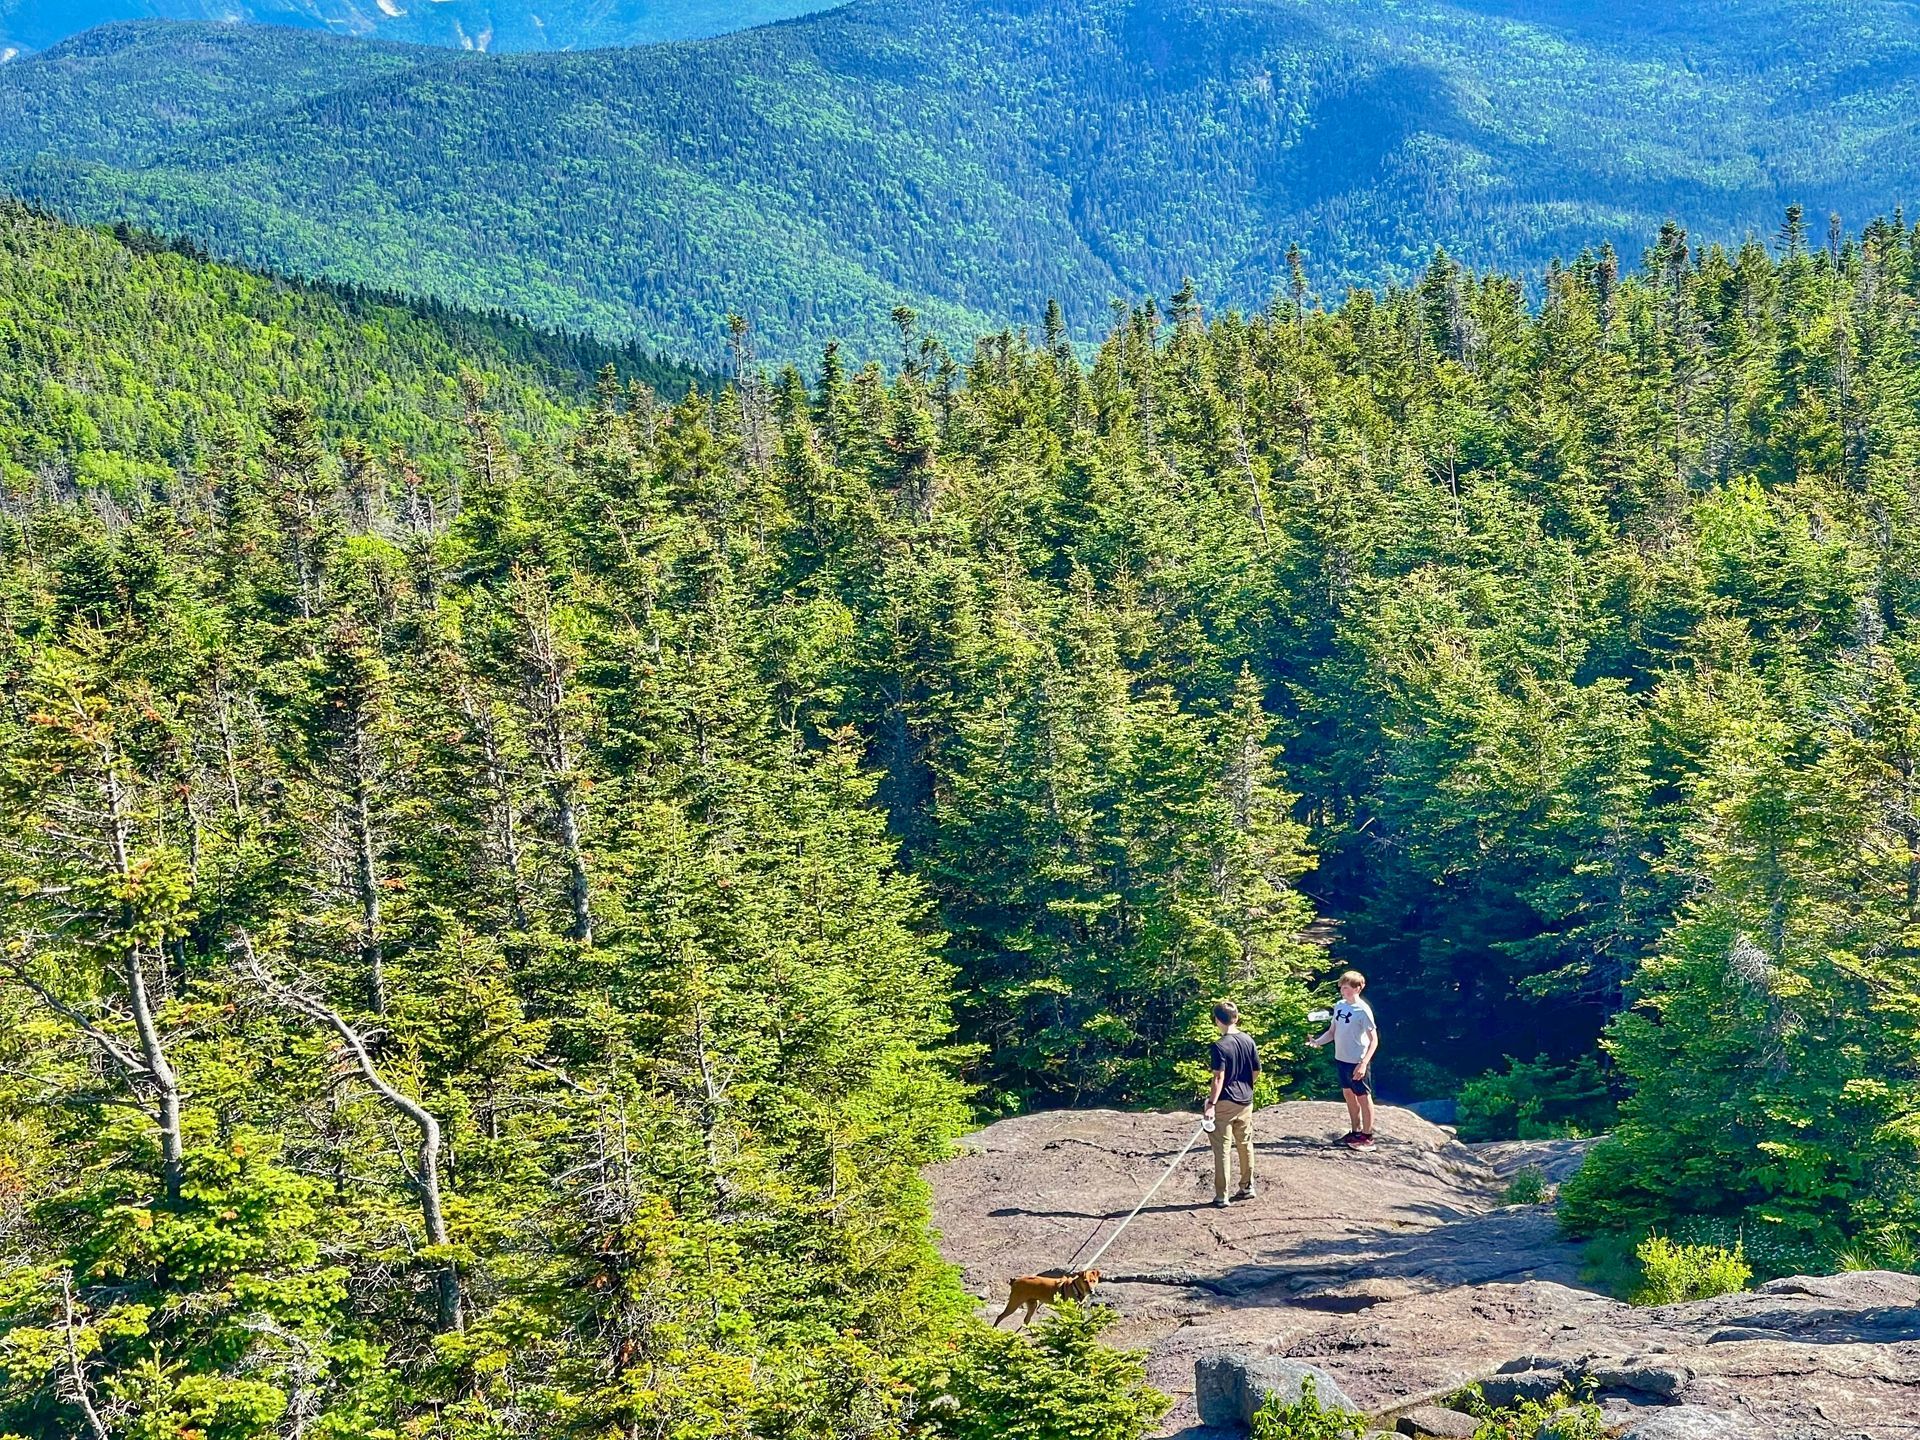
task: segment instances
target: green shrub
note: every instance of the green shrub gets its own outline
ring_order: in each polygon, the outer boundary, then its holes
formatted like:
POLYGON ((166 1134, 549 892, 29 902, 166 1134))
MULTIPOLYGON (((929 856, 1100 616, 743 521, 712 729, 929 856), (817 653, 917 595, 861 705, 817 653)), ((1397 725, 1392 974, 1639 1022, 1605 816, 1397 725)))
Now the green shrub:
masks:
POLYGON ((1596 1405, 1563 1393, 1544 1402, 1524 1402, 1483 1420, 1475 1432, 1474 1440, 1604 1440, 1608 1432, 1602 1413, 1596 1405))
MULTIPOLYGON (((1636 1291, 1640 1283, 1640 1268, 1634 1256, 1635 1243, 1630 1235, 1612 1231, 1591 1238, 1586 1244, 1581 1273, 1581 1280, 1592 1288, 1625 1301, 1636 1291)), ((1559 1217, 1564 1228, 1564 1198, 1566 1190, 1562 1187, 1559 1217)))
POLYGON ((1792 1274, 1822 1274, 1834 1268, 1835 1245, 1819 1232, 1768 1210, 1759 1209, 1740 1215, 1683 1215, 1660 1227, 1678 1243, 1697 1246, 1715 1246, 1730 1251, 1739 1250, 1758 1278, 1769 1279, 1792 1274))
MULTIPOLYGON (((1633 1288, 1633 1238, 1656 1230, 1685 1245, 1740 1249, 1757 1279, 1770 1279, 1793 1274, 1820 1274, 1831 1270, 1848 1240, 1833 1216, 1823 1218, 1780 1204, 1764 1204, 1722 1213, 1691 1213, 1662 1204, 1635 1188, 1634 1173, 1655 1161, 1650 1152, 1635 1153, 1632 1145, 1615 1135, 1589 1151, 1581 1167, 1556 1191, 1557 1216, 1567 1234, 1592 1241, 1588 1261, 1600 1274, 1594 1281, 1611 1293, 1628 1296, 1633 1288)), ((1908 1229, 1890 1224, 1882 1229, 1908 1229)))
MULTIPOLYGON (((1824 1274, 1836 1269, 1859 1268, 1904 1269, 1898 1262, 1903 1253, 1897 1241, 1883 1251, 1879 1242, 1863 1240, 1850 1248, 1837 1250, 1768 1222, 1764 1214, 1740 1216, 1681 1216, 1660 1223, 1666 1236, 1676 1247, 1697 1252, 1721 1251, 1737 1258, 1751 1269, 1749 1279, 1769 1279, 1790 1274, 1824 1274)), ((1609 1229, 1593 1235, 1587 1244, 1582 1279, 1594 1288, 1635 1303, 1645 1286, 1644 1267, 1632 1231, 1609 1229)), ((1573 1188, 1570 1182, 1559 1191, 1560 1219, 1567 1229, 1567 1199, 1573 1188)))
POLYGON ((1508 1205, 1536 1205, 1545 1201, 1548 1197, 1550 1187, 1543 1171, 1537 1167, 1528 1166, 1515 1173, 1508 1182, 1502 1202, 1508 1205))
POLYGON ((1251 1440, 1355 1440, 1369 1429, 1366 1417, 1356 1412, 1343 1409, 1322 1410, 1313 1379, 1309 1377, 1303 1381, 1302 1397, 1290 1404, 1282 1404, 1277 1396, 1270 1397, 1253 1418, 1251 1440))
POLYGON ((1731 1250, 1718 1246, 1679 1244, 1665 1236, 1651 1234, 1635 1251, 1642 1273, 1641 1284, 1630 1298, 1635 1305, 1650 1306, 1704 1299, 1745 1290, 1753 1275, 1740 1242, 1731 1250))
POLYGON ((1589 1400, 1567 1389, 1543 1401, 1525 1401, 1504 1407, 1494 1407, 1485 1398, 1478 1385, 1470 1385, 1448 1397, 1446 1404, 1479 1420, 1473 1440, 1604 1440, 1607 1432, 1601 1411, 1589 1400))
POLYGON ((964 1327, 950 1353, 912 1376, 921 1434, 952 1440, 1139 1440, 1169 1408, 1170 1399, 1147 1384, 1141 1353, 1107 1348, 1097 1337, 1118 1318, 1113 1309, 1065 1303, 1021 1331, 998 1331, 978 1321, 964 1327))
POLYGON ((1505 1072, 1492 1072, 1462 1084, 1458 1097, 1458 1130, 1462 1140, 1479 1141, 1543 1138, 1572 1134, 1593 1134, 1611 1125, 1616 1109, 1596 1060, 1590 1055, 1563 1066, 1543 1055, 1531 1062, 1508 1058, 1505 1072))
POLYGON ((1631 1144, 1629 1138, 1617 1131, 1589 1149, 1581 1165, 1558 1190, 1558 1217, 1565 1232, 1580 1238, 1614 1237, 1644 1233, 1651 1224, 1664 1223, 1670 1207, 1651 1201, 1636 1184, 1647 1158, 1631 1144))
POLYGON ((1874 1235, 1861 1237, 1853 1246, 1841 1251, 1834 1257, 1836 1270, 1844 1271, 1884 1270, 1905 1273, 1920 1273, 1920 1245, 1911 1233, 1897 1229, 1890 1229, 1874 1235))

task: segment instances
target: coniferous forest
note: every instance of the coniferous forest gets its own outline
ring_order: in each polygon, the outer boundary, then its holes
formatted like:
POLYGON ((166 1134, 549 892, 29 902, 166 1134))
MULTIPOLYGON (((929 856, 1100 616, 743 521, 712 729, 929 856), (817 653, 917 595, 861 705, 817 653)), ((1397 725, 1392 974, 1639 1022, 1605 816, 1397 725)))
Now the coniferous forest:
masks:
MULTIPOLYGON (((841 8, 708 41, 575 53, 487 55, 346 39, 269 26, 157 24, 107 26, 0 67, 0 188, 89 220, 135 222, 267 269, 405 289, 723 363, 728 312, 750 316, 763 355, 803 363, 834 339, 861 362, 894 354, 890 311, 905 302, 949 345, 1015 320, 1038 330, 1051 296, 1077 344, 1098 341, 1113 297, 1168 296, 1190 275, 1215 303, 1261 307, 1297 243, 1326 294, 1417 279, 1439 244, 1473 265, 1526 275, 1609 240, 1632 256, 1676 213, 1708 240, 1771 231, 1788 202, 1861 220, 1920 194, 1912 118, 1920 104, 1920 12, 1906 0, 907 0, 854 0, 841 8)), ((477 0, 409 0, 374 33, 442 23, 477 0)), ((556 33, 581 0, 541 0, 556 33)), ((485 0, 503 16, 531 0, 485 0)))
POLYGON ((1470 273, 1441 254, 1412 286, 1322 299, 1303 264, 1262 312, 1216 311, 1192 289, 1120 312, 1098 348, 1077 348, 1060 314, 951 353, 902 308, 893 363, 761 366, 744 323, 718 380, 477 317, 244 274, 175 248, 0 212, 0 618, 0 1433, 27 1437, 1138 1436, 1160 1411, 1137 1360, 1099 1345, 1100 1312, 1063 1311, 1025 1336, 988 1331, 930 1242, 922 1168, 980 1117, 1059 1104, 1190 1104, 1218 996, 1246 1007, 1273 1095, 1325 1093, 1304 1013, 1330 971, 1357 964, 1396 1040, 1381 1082, 1402 1097, 1457 1092, 1487 1133, 1612 1127, 1562 1201, 1567 1224, 1597 1237, 1736 1228, 1778 1269, 1909 1246, 1920 1218, 1920 235, 1899 216, 1811 236, 1795 210, 1771 245, 1699 246, 1671 224, 1633 261, 1595 252, 1536 276, 1470 273))

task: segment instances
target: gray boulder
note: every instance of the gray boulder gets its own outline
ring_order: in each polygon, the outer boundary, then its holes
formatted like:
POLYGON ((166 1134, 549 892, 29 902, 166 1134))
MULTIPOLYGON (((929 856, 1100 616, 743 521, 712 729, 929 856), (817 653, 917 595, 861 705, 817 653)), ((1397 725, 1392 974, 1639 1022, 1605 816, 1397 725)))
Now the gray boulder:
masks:
POLYGON ((1314 1365, 1278 1356, 1238 1350, 1223 1350, 1204 1355, 1195 1362, 1195 1401, 1202 1424, 1213 1426, 1250 1426, 1253 1416, 1271 1397, 1277 1397, 1285 1405, 1299 1401, 1309 1381, 1313 1386, 1316 1400, 1323 1411, 1357 1409, 1333 1377, 1314 1365))
POLYGON ((1435 1099, 1409 1103, 1403 1108, 1437 1126, 1453 1126, 1457 1124, 1458 1103, 1452 1099, 1435 1099))
POLYGON ((1526 1401, 1544 1401, 1565 1387, 1565 1375, 1559 1370, 1538 1369, 1490 1376, 1479 1382, 1482 1395, 1489 1404, 1497 1408, 1502 1408, 1526 1401))
POLYGON ((1502 1376, 1534 1371, 1553 1372, 1564 1375, 1571 1365, 1568 1360, 1552 1356, 1528 1353, 1516 1357, 1500 1365, 1495 1373, 1502 1376))
POLYGON ((1614 1361, 1595 1361, 1586 1372, 1599 1390, 1667 1398, 1676 1397, 1694 1378, 1694 1370, 1667 1357, 1648 1357, 1614 1361))
POLYGON ((1474 1417, 1458 1411, 1425 1404, 1410 1410, 1398 1417, 1397 1427, 1401 1435, 1417 1437, 1438 1437, 1442 1440, 1471 1440, 1478 1427, 1478 1422, 1474 1417))

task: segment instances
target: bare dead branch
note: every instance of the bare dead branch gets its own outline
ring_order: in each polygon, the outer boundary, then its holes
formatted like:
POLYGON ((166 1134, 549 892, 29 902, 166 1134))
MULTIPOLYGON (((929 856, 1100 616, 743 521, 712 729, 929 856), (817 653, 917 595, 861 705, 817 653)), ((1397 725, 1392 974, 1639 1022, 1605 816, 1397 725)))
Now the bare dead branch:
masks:
POLYGON ((111 1440, 110 1433, 102 1418, 92 1402, 90 1391, 75 1339, 75 1318, 71 1270, 62 1270, 61 1275, 64 1338, 75 1401, 79 1405, 95 1440, 111 1440))
MULTIPOLYGON (((367 1085, 392 1109, 405 1117, 420 1131, 417 1163, 409 1177, 419 1199, 429 1244, 443 1248, 450 1244, 441 1202, 439 1168, 442 1139, 439 1120, 419 1102, 387 1081, 373 1060, 367 1039, 336 1009, 317 996, 294 988, 272 976, 261 962, 249 935, 242 931, 236 945, 248 974, 271 999, 331 1029, 350 1053, 367 1085)), ((457 1267, 450 1261, 443 1265, 439 1277, 440 1329, 463 1329, 462 1297, 457 1267)))

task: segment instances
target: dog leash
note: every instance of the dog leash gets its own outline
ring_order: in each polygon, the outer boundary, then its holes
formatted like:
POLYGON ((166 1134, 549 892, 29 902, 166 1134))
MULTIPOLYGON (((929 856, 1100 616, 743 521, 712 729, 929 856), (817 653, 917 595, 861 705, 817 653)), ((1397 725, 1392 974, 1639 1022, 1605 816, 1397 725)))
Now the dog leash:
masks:
POLYGON ((1207 1130, 1207 1124, 1203 1118, 1185 1145, 1163 1173, 1105 1241, 1083 1265, 1078 1262, 1078 1254, 1068 1262, 1068 1268, 1092 1269, 1127 1227, 1170 1177, 1207 1130))

